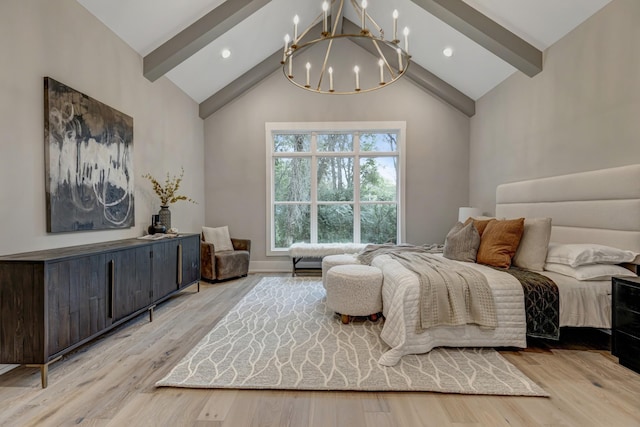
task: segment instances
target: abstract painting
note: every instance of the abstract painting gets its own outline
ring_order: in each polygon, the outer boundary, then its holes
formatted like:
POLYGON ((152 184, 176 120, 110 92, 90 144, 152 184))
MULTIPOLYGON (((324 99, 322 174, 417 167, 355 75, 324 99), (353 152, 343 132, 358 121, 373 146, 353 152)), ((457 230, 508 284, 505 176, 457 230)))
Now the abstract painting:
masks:
POLYGON ((51 78, 45 76, 44 84, 46 201, 47 205, 47 232, 66 232, 134 227, 133 130, 133 118, 114 109, 51 78))

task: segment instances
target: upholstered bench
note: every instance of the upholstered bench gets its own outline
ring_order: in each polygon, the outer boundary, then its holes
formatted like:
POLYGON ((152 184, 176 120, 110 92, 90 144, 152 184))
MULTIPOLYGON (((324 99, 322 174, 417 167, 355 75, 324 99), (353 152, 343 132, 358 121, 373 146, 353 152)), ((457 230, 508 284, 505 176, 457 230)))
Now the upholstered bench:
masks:
POLYGON ((327 256, 322 259, 322 276, 323 286, 326 288, 327 287, 326 282, 327 274, 330 269, 336 266, 343 265, 360 265, 356 254, 340 254, 338 255, 331 255, 327 256))
POLYGON ((337 265, 328 270, 326 280, 327 306, 332 310, 341 315, 342 323, 347 324, 354 316, 368 316, 372 320, 377 320, 378 313, 382 312, 382 288, 383 274, 379 268, 365 265, 337 265))
MULTIPOLYGON (((325 257, 330 255, 345 254, 353 254, 359 252, 366 247, 366 244, 344 243, 319 243, 315 244, 311 243, 295 243, 290 246, 288 251, 292 261, 292 275, 295 276, 301 269, 297 267, 299 262, 303 259, 308 259, 321 260, 325 257)), ((314 270, 321 270, 318 268, 314 270)))

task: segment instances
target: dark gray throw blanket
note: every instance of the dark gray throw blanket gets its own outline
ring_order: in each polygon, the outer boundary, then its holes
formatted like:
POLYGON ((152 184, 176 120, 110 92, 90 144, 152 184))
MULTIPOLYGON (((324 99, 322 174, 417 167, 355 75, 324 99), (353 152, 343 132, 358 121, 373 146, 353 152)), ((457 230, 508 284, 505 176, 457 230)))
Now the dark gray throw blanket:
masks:
POLYGON ((415 273, 419 281, 420 300, 419 305, 420 321, 416 332, 438 325, 458 325, 473 324, 494 329, 497 325, 497 316, 492 292, 484 275, 479 272, 464 265, 432 254, 441 251, 441 247, 395 246, 383 245, 374 248, 368 246, 359 257, 360 262, 370 263, 373 257, 384 254, 388 255, 396 260, 405 268, 415 273))
POLYGON ((524 292, 524 296, 527 330, 527 335, 533 337, 558 340, 560 335, 559 316, 559 292, 556 284, 549 278, 533 271, 525 270, 513 266, 507 270, 495 268, 510 274, 520 281, 524 292))

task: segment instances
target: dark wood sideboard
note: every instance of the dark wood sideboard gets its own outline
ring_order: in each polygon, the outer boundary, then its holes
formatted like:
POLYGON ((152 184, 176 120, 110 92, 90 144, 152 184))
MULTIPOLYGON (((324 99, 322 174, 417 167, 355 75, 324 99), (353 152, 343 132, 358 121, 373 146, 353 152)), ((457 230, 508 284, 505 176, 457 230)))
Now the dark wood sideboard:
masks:
POLYGON ((148 311, 151 321, 155 305, 188 286, 200 282, 200 238, 198 233, 153 241, 138 239, 129 239, 10 255, 0 257, 0 364, 19 364, 41 368, 42 388, 47 386, 48 365, 58 360, 65 354, 138 315, 148 311))

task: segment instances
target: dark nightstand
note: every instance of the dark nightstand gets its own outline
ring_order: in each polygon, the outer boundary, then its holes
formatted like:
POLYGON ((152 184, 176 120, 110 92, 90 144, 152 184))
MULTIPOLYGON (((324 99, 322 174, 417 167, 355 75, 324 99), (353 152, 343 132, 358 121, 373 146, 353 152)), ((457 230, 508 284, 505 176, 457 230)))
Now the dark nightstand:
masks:
POLYGON ((635 371, 640 373, 640 278, 622 278, 614 277, 612 280, 612 354, 618 357, 621 364, 635 371))

